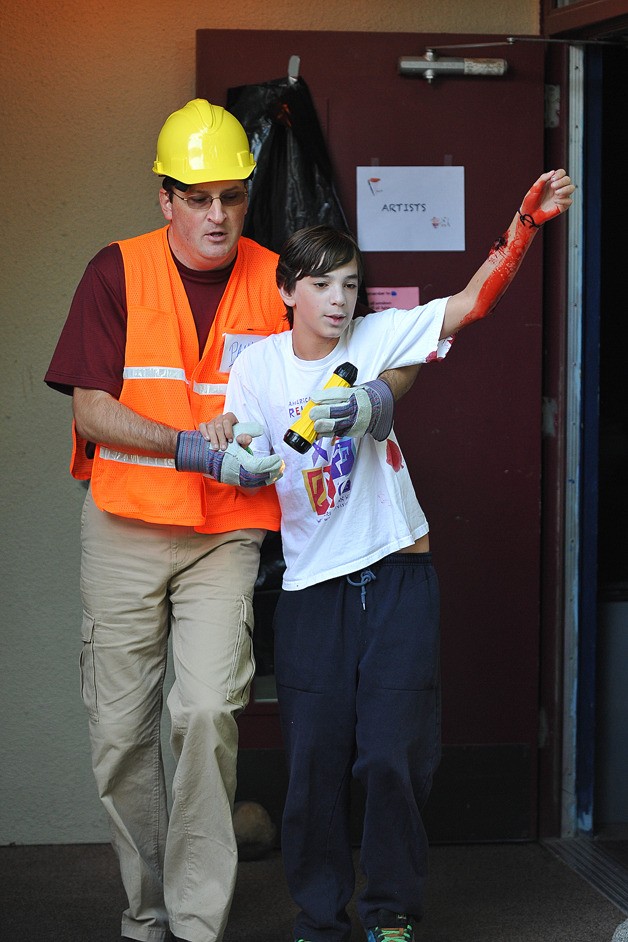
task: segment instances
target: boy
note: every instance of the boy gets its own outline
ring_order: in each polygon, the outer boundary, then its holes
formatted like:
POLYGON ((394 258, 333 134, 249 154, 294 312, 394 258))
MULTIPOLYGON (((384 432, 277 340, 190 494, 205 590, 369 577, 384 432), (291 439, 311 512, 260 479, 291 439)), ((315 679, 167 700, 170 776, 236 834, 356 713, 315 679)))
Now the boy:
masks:
MULTIPOLYGON (((438 586, 429 551, 428 527, 393 433, 386 442, 342 436, 362 412, 367 425, 372 401, 369 386, 319 391, 339 365, 347 361, 358 367, 358 381, 391 367, 443 358, 459 328, 490 313, 513 278, 539 226, 569 208, 574 187, 563 169, 543 174, 531 188, 511 225, 463 291, 409 311, 392 310, 352 320, 362 269, 359 249, 351 236, 323 226, 302 230, 288 240, 278 262, 277 281, 292 329, 248 347, 232 367, 225 406, 240 419, 260 423, 264 432, 253 441, 255 453, 274 452, 286 462, 283 478, 276 484, 282 512, 282 535, 286 570, 275 618, 276 653, 275 664, 282 727, 290 774, 282 831, 282 848, 289 889, 300 910, 294 929, 298 942, 348 942, 351 929, 346 909, 355 885, 349 829, 349 788, 352 774, 364 785, 365 809, 360 861, 367 882, 356 907, 369 942, 414 942, 414 924, 422 915, 428 847, 421 814, 440 755, 438 586), (310 398, 320 403, 310 414, 321 437, 302 455, 284 443, 284 433, 310 398)), ((217 447, 223 422, 236 418, 231 413, 200 430, 217 447)))

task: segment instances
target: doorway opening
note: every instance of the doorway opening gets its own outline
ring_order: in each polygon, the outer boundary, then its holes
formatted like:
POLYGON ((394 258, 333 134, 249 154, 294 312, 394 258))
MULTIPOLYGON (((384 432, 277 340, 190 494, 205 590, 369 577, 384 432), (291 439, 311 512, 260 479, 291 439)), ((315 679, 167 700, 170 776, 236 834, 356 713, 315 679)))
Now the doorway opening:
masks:
POLYGON ((597 583, 598 616, 595 779, 594 794, 594 834, 623 858, 628 868, 628 698, 626 691, 625 670, 628 663, 628 385, 626 378, 625 352, 628 339, 628 321, 623 313, 622 270, 625 263, 625 198, 614 185, 623 173, 628 149, 628 128, 618 114, 618 104, 628 92, 628 49, 620 46, 606 46, 602 53, 601 145, 600 308, 599 346, 599 405, 597 583))

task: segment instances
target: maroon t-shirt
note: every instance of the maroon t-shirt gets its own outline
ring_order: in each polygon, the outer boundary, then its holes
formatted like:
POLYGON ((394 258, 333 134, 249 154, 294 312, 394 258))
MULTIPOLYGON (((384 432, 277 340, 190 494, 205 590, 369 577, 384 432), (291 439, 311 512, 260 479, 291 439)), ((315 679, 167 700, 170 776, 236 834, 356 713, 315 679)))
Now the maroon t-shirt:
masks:
MULTIPOLYGON (((75 293, 70 310, 45 377, 45 382, 52 388, 71 396, 74 387, 100 389, 118 398, 121 392, 125 353, 127 317, 125 276, 121 250, 115 243, 102 249, 89 263, 75 293)), ((220 301, 233 268, 233 262, 228 268, 211 271, 197 271, 185 267, 173 256, 174 261, 182 279, 196 325, 199 343, 199 356, 204 347, 220 301)))

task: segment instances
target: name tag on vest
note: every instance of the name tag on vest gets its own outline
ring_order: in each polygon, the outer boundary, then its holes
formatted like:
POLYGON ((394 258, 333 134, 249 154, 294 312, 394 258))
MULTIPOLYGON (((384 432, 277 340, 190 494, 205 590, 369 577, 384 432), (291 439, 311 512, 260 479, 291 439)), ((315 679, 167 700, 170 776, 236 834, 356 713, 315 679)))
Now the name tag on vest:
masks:
POLYGON ((220 365, 220 372, 230 372, 234 362, 243 350, 250 345, 266 338, 266 335, 244 334, 226 334, 223 335, 224 339, 223 353, 220 365))

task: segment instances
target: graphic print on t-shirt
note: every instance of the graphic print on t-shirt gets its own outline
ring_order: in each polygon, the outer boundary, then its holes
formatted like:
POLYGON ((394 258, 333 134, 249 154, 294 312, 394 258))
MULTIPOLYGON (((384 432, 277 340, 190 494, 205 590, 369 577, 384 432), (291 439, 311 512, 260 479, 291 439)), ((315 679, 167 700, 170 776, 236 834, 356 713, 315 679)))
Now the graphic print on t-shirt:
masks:
MULTIPOLYGON (((351 488, 350 475, 355 463, 355 446, 352 438, 342 438, 333 441, 331 457, 328 463, 302 471, 304 485, 313 511, 320 517, 328 515, 332 509, 342 507, 349 499, 351 488)), ((319 446, 316 450, 317 457, 327 458, 327 451, 319 446)))

